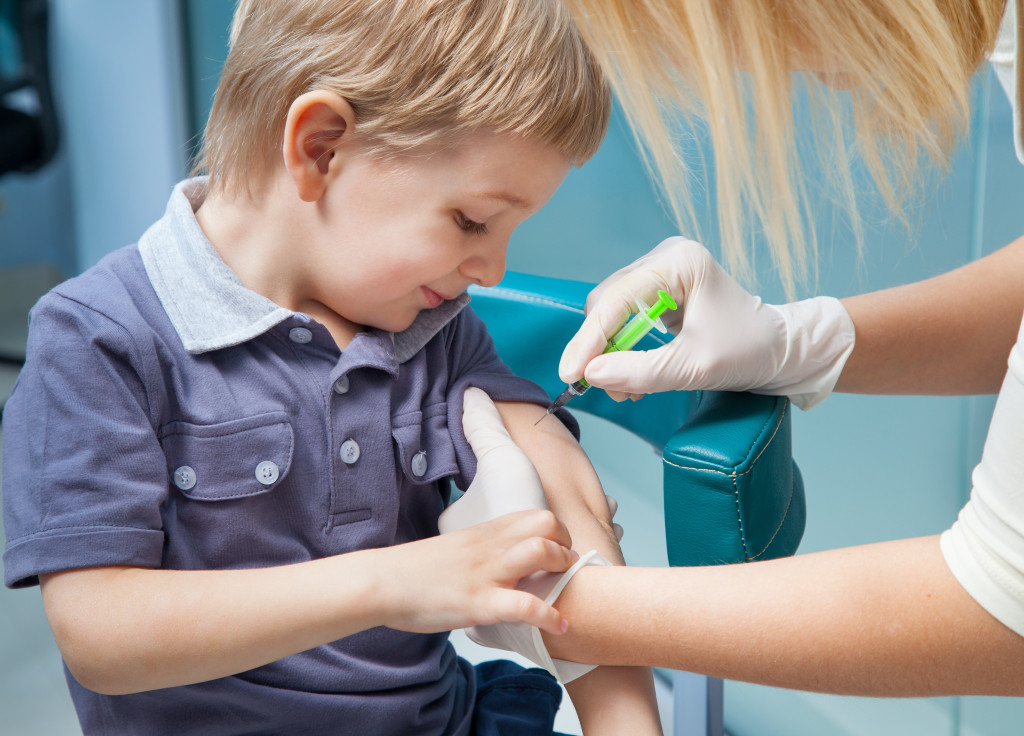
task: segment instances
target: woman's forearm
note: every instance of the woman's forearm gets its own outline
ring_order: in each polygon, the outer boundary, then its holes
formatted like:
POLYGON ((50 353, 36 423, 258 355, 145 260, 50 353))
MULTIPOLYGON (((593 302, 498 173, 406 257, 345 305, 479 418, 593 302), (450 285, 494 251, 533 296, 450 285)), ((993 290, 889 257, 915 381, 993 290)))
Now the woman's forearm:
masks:
POLYGON ((997 393, 1006 370, 1006 359, 1013 344, 1024 312, 1024 237, 988 256, 936 278, 842 300, 856 327, 856 345, 837 383, 835 390, 856 393, 951 395, 997 393))
POLYGON ((702 568, 585 568, 557 601, 571 626, 563 637, 544 637, 553 656, 574 661, 659 666, 787 688, 867 696, 926 696, 960 694, 1024 695, 1024 639, 991 617, 956 582, 942 558, 937 536, 816 553, 772 561, 702 568))

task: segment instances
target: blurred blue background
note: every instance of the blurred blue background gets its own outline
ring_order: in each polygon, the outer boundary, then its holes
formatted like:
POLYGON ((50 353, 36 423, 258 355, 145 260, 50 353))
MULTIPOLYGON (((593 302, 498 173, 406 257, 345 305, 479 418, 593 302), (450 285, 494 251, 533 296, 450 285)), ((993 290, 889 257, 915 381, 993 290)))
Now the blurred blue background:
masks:
MULTIPOLYGON (((185 175, 225 55, 232 0, 51 0, 52 64, 63 136, 57 156, 39 172, 0 177, 0 402, 6 397, 24 340, 25 309, 53 283, 87 269, 109 251, 134 241, 163 211, 171 186, 185 175)), ((801 552, 939 532, 950 526, 970 489, 970 470, 979 458, 994 398, 873 397, 837 395, 816 410, 794 416, 794 446, 808 490, 808 526, 801 552)), ((1010 107, 987 69, 975 81, 973 130, 944 178, 923 185, 909 229, 869 215, 863 261, 856 257, 853 240, 824 200, 815 204, 822 258, 819 281, 801 292, 843 296, 929 277, 996 249, 1024 233, 1024 209, 1019 204, 1024 174, 1013 153, 1010 107)), ((592 162, 572 173, 546 209, 522 226, 513 239, 508 264, 514 270, 596 282, 675 232, 641 167, 618 115, 605 143, 592 162)), ((934 734, 993 735, 1020 732, 1024 705, 1017 699, 967 698, 896 700, 833 697, 726 683, 726 727, 733 736, 934 734)), ((0 733, 72 733, 75 725, 56 653, 47 637, 37 590, 0 593, 0 733)), ((665 564, 663 543, 659 546, 660 468, 651 452, 636 448, 646 461, 636 473, 598 462, 603 482, 621 499, 627 554, 633 564, 665 564)), ((620 441, 597 423, 587 423, 585 439, 592 458, 608 457, 601 448, 620 441)), ((782 300, 781 289, 769 270, 761 270, 760 289, 768 302, 782 300)), ((0 25, 0 68, 11 61, 11 30, 0 25)))

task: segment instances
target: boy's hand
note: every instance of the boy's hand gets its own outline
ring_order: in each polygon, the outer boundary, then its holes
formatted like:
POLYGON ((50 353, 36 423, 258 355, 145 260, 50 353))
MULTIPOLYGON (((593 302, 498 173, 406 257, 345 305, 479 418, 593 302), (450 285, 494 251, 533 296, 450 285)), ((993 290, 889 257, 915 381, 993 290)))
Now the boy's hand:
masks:
POLYGON ((504 515, 492 521, 440 536, 381 550, 386 560, 382 572, 382 599, 388 602, 384 625, 411 632, 430 633, 506 621, 528 623, 552 634, 564 633, 568 623, 554 608, 532 594, 516 590, 519 580, 539 570, 560 573, 570 568, 579 557, 571 548, 571 539, 565 527, 548 510, 531 510, 504 515))

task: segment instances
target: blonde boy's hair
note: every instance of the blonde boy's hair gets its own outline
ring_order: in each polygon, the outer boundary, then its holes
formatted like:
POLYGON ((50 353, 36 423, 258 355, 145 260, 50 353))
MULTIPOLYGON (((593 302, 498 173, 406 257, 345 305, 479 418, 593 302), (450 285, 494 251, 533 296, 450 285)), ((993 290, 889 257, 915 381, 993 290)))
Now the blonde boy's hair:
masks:
POLYGON ((271 172, 281 159, 281 142, 288 108, 299 95, 318 89, 332 91, 349 101, 355 112, 358 135, 373 151, 402 151, 421 144, 445 142, 460 131, 483 128, 516 134, 552 146, 578 166, 595 153, 607 129, 611 91, 561 0, 240 0, 232 23, 229 52, 214 99, 196 169, 210 174, 212 188, 253 197, 262 193, 271 172))
POLYGON ((832 193, 848 213, 859 244, 861 237, 850 151, 861 158, 893 213, 904 217, 903 198, 916 190, 917 165, 928 159, 945 166, 957 141, 969 123, 969 81, 993 47, 1006 0, 565 0, 610 79, 651 168, 684 231, 696 229, 696 218, 688 193, 689 176, 684 163, 692 136, 681 123, 698 123, 710 136, 714 157, 719 236, 724 257, 733 272, 749 283, 755 233, 767 240, 784 287, 792 295, 796 277, 805 277, 816 250, 808 183, 801 177, 800 154, 818 153, 823 175, 832 179, 832 193), (809 146, 794 129, 795 85, 791 70, 842 70, 855 86, 849 97, 823 87, 808 73, 810 109, 815 118, 809 146))

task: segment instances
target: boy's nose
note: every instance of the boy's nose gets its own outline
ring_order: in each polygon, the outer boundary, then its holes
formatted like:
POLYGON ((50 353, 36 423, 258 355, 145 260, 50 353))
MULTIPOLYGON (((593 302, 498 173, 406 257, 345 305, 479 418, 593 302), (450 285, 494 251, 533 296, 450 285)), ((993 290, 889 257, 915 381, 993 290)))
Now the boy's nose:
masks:
POLYGON ((503 243, 498 247, 493 247, 483 250, 465 261, 462 268, 463 275, 482 286, 488 287, 498 284, 504 276, 506 267, 507 243, 503 243))

